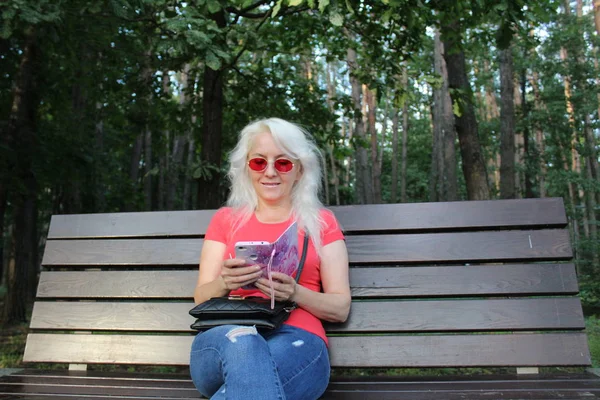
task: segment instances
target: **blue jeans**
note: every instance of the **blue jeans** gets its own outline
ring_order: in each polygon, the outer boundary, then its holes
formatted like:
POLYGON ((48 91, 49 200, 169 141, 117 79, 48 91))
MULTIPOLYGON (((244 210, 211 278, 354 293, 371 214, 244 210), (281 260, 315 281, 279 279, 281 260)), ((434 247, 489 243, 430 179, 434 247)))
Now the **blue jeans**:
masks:
POLYGON ((260 332, 253 327, 230 325, 223 325, 209 330, 197 335, 192 345, 190 360, 190 373, 195 386, 201 394, 212 399, 283 400, 307 400, 319 398, 324 392, 329 382, 330 366, 327 348, 324 342, 320 337, 296 327, 284 325, 274 331, 260 332))

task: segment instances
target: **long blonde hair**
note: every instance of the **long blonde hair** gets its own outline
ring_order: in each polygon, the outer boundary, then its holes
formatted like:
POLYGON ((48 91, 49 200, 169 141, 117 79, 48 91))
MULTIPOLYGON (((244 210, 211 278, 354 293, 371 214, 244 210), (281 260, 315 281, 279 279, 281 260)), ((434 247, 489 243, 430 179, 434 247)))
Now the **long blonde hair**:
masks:
POLYGON ((299 161, 303 172, 300 178, 295 184, 291 192, 292 212, 298 222, 299 227, 309 234, 314 246, 319 254, 321 249, 321 239, 320 235, 323 223, 320 213, 323 206, 319 198, 319 193, 321 189, 322 169, 322 159, 321 154, 310 134, 298 126, 282 119, 276 118, 269 118, 253 122, 242 129, 238 142, 229 155, 230 165, 228 175, 231 185, 231 190, 226 204, 235 210, 234 229, 249 220, 258 206, 258 197, 253 187, 247 168, 247 158, 256 136, 268 131, 272 136, 276 145, 282 149, 288 157, 299 161))

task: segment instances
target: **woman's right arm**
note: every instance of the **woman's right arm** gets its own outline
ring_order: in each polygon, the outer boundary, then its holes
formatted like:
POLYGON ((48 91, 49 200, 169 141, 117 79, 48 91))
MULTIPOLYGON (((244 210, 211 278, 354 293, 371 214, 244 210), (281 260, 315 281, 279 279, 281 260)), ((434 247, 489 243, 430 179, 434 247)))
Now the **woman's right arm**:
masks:
POLYGON ((204 240, 200 260, 198 279, 194 294, 195 304, 199 304, 213 297, 219 297, 228 295, 230 291, 234 290, 254 282, 260 277, 261 271, 259 266, 244 266, 245 261, 241 259, 225 259, 226 244, 220 242, 211 240, 204 240))

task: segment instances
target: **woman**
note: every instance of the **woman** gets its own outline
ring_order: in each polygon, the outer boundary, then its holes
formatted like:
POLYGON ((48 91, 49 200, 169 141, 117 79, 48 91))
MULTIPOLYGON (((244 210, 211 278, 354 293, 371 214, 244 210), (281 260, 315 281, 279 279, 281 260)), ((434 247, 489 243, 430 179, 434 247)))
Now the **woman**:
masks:
POLYGON ((193 381, 200 393, 213 399, 316 399, 322 395, 328 385, 330 369, 326 337, 321 321, 342 322, 347 319, 351 301, 348 272, 348 257, 343 235, 333 214, 324 208, 318 199, 321 177, 318 149, 305 132, 296 125, 277 118, 271 118, 252 123, 243 129, 236 147, 230 155, 230 171, 231 191, 227 206, 218 210, 208 227, 201 254, 198 282, 194 294, 196 305, 216 296, 236 295, 269 297, 273 288, 276 301, 290 300, 299 304, 284 325, 273 331, 258 331, 253 327, 227 325, 214 328, 197 335, 192 346, 190 368, 193 381), (294 220, 299 226, 298 243, 301 251, 305 232, 310 238, 306 259, 299 284, 292 277, 276 272, 272 273, 272 289, 268 280, 261 277, 260 266, 246 265, 244 260, 234 258, 236 241, 275 241, 294 220), (248 290, 240 288, 253 283, 256 289, 248 290))

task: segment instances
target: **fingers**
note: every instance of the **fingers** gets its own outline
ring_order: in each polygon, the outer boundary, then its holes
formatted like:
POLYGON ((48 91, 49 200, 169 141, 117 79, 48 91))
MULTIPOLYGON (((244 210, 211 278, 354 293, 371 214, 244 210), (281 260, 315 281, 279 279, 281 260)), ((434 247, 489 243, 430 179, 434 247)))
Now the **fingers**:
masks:
MULTIPOLYGON (((292 299, 295 292, 296 284, 295 280, 291 279, 287 282, 282 282, 278 280, 280 279, 275 280, 275 273, 273 273, 273 287, 275 296, 275 300, 280 301, 284 301, 292 299)), ((263 293, 269 297, 270 297, 270 288, 268 279, 262 278, 255 282, 256 287, 263 293)))
POLYGON ((240 287, 248 285, 256 281, 261 276, 262 272, 260 267, 255 265, 251 266, 244 266, 243 259, 241 265, 237 260, 233 259, 225 261, 221 273, 221 277, 223 280, 227 289, 232 290, 239 289, 240 287))

